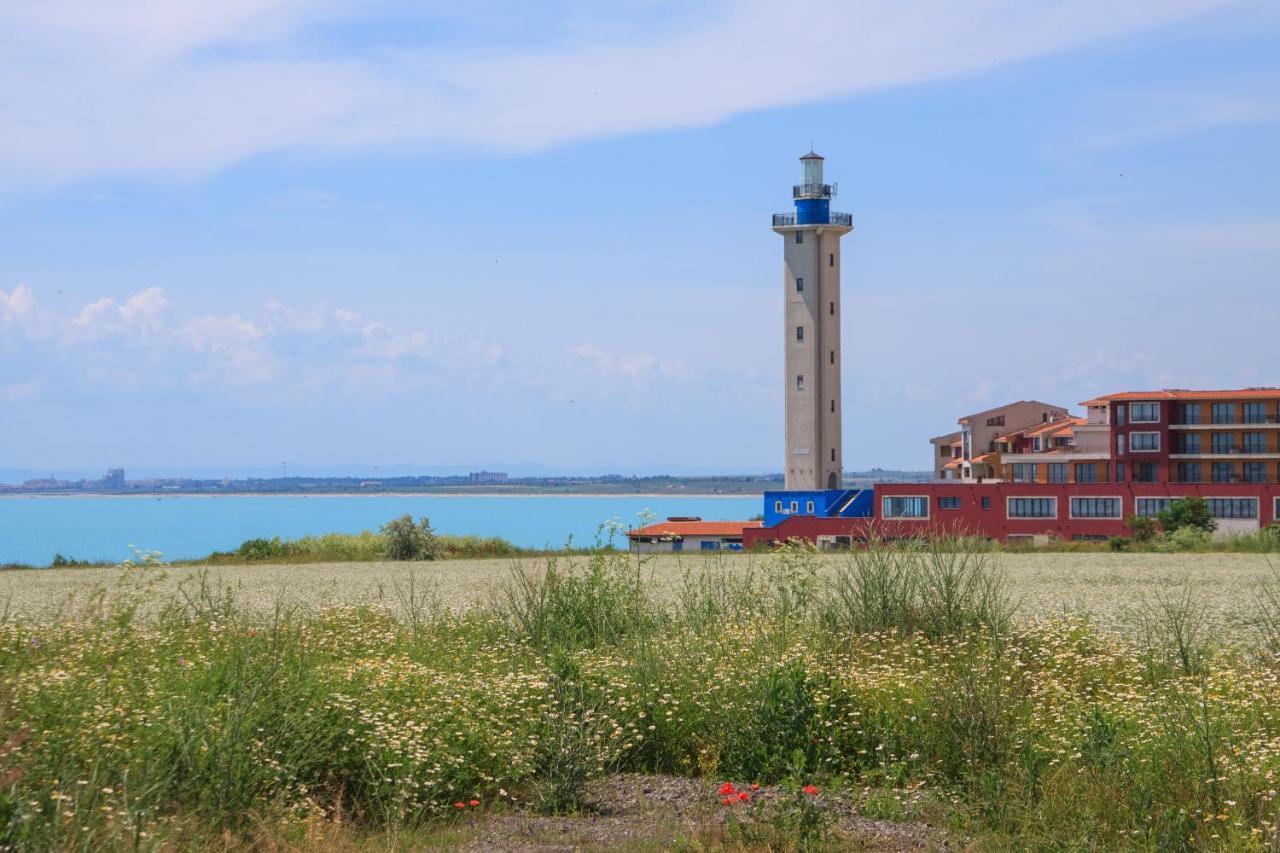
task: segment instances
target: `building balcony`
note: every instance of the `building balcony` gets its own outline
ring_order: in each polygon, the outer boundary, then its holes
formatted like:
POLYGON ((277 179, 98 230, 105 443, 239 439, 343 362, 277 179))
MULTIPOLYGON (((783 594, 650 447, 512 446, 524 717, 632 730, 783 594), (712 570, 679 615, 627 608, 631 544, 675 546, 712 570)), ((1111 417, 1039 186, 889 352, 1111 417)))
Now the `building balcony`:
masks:
POLYGON ((848 213, 829 212, 826 216, 825 221, 821 219, 817 221, 807 221, 800 224, 797 220, 797 214, 793 213, 773 214, 772 219, 773 227, 794 227, 801 224, 806 226, 817 225, 828 225, 852 227, 852 215, 848 213))
POLYGON ((793 186, 793 198, 798 199, 830 199, 837 193, 837 185, 820 183, 804 183, 793 186))

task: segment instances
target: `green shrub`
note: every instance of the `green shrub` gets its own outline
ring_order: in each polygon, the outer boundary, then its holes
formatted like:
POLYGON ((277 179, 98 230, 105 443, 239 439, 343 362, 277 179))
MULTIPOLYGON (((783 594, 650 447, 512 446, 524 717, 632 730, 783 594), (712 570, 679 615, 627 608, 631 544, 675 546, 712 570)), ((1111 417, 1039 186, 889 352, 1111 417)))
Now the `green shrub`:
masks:
POLYGON ((1207 501, 1200 497, 1188 497, 1174 501, 1157 515, 1160 524, 1164 531, 1171 534, 1185 528, 1190 528, 1210 533, 1216 529, 1217 523, 1213 518, 1207 501))
POLYGON ((1130 515, 1126 522, 1134 542, 1142 544, 1148 543, 1153 540, 1157 532, 1157 525, 1155 519, 1146 516, 1130 515))
POLYGON ((383 525, 381 532, 385 540, 385 552, 388 559, 398 561, 411 561, 434 560, 441 556, 441 546, 425 515, 415 523, 411 515, 406 514, 383 525))
POLYGON ((1113 536, 1108 541, 1108 549, 1114 552, 1122 552, 1128 550, 1130 541, 1127 537, 1113 536))

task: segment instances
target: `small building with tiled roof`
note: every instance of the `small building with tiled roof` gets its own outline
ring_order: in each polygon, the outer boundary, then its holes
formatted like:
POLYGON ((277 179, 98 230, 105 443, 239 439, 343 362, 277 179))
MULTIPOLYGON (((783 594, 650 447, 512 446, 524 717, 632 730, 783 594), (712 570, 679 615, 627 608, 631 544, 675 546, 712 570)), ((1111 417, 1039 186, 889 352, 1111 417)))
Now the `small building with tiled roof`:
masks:
POLYGON ((632 551, 639 553, 664 553, 692 551, 742 550, 743 530, 761 528, 763 521, 706 521, 696 517, 673 517, 666 520, 628 531, 627 535, 632 551))

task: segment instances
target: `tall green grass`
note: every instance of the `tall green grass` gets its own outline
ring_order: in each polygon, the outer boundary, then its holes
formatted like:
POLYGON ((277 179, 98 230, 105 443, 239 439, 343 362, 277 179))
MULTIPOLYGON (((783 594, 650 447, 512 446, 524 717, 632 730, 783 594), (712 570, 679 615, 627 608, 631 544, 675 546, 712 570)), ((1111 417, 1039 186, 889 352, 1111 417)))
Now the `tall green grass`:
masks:
POLYGON ((50 624, 0 623, 0 843, 17 850, 156 848, 248 842, 264 827, 340 820, 368 830, 429 826, 448 819, 455 802, 524 803, 553 813, 581 809, 586 781, 613 770, 674 773, 768 783, 802 778, 858 798, 870 790, 927 792, 952 825, 994 849, 1265 849, 1274 839, 1280 754, 1280 686, 1270 625, 1280 624, 1280 611, 1265 593, 1253 604, 1258 643, 1235 647, 1213 636, 1192 598, 1175 594, 1151 600, 1144 632, 1128 638, 1102 632, 1080 617, 1027 625, 1014 621, 995 552, 965 552, 945 542, 854 553, 830 576, 817 573, 817 553, 796 547, 749 564, 713 559, 690 568, 678 590, 655 591, 644 558, 605 550, 582 559, 549 558, 539 572, 515 571, 483 605, 451 611, 413 573, 385 597, 386 607, 309 609, 280 605, 266 618, 242 610, 231 591, 198 574, 160 603, 155 565, 133 566, 114 591, 50 624))

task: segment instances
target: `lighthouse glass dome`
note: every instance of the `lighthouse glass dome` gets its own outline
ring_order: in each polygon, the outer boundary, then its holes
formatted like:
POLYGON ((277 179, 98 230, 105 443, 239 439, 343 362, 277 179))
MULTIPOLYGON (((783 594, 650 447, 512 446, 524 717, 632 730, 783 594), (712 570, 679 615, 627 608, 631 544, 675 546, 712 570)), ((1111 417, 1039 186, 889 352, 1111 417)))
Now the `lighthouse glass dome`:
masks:
POLYGON ((815 157, 807 157, 802 160, 802 184, 809 185, 820 185, 823 181, 823 160, 815 157))

